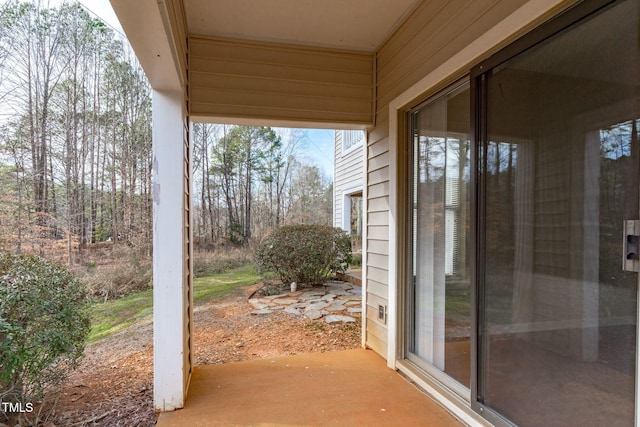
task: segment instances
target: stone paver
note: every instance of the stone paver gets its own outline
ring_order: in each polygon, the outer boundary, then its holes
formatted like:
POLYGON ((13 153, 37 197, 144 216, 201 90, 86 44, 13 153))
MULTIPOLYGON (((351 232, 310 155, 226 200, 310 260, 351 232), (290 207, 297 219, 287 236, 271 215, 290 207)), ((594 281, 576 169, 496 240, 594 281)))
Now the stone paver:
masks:
POLYGON ((355 318, 354 318, 350 316, 334 315, 330 315, 325 318, 325 322, 327 323, 346 322, 355 322, 355 318))
POLYGON ((314 310, 321 310, 329 306, 329 303, 322 301, 315 301, 317 302, 312 302, 305 308, 305 312, 311 311, 314 310))
POLYGON ((294 315, 295 316, 300 316, 303 314, 297 308, 290 306, 284 309, 284 311, 285 313, 294 315))
POLYGON ((321 318, 323 315, 322 311, 318 310, 305 310, 305 311, 304 315, 311 320, 315 320, 321 318))
POLYGON ((251 314, 256 315, 265 315, 270 314, 274 311, 267 309, 258 309, 260 310, 255 310, 251 312, 251 314))
POLYGON ((269 315, 275 310, 282 311, 293 316, 303 316, 312 320, 323 319, 326 323, 345 322, 356 322, 354 315, 360 316, 361 310, 361 298, 362 292, 361 288, 346 282, 330 281, 321 288, 304 289, 279 295, 273 295, 265 297, 257 297, 249 299, 249 302, 255 310, 250 313, 257 315, 269 315))

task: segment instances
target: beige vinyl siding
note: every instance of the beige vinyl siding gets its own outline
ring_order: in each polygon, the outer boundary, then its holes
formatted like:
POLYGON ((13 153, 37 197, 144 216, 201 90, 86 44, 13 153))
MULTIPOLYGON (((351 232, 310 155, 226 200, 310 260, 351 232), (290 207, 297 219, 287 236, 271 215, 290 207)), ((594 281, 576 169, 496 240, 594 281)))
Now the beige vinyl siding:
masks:
POLYGON ((388 242, 387 242, 383 240, 370 240, 369 243, 368 252, 371 253, 375 253, 379 254, 388 255, 389 253, 389 247, 388 242))
MULTIPOLYGON (((387 354, 387 339, 388 331, 386 319, 378 319, 379 305, 388 310, 388 262, 389 246, 388 242, 389 230, 389 215, 388 148, 376 142, 368 145, 367 173, 368 177, 367 188, 368 201, 367 206, 367 307, 366 330, 366 345, 383 356, 387 354)), ((368 133, 370 138, 376 133, 368 133)))
POLYGON ((389 194, 389 182, 387 181, 385 182, 379 183, 372 185, 369 186, 369 192, 368 196, 371 198, 377 198, 382 197, 389 194))
POLYGON ((374 157, 370 157, 368 160, 369 170, 377 170, 385 167, 389 165, 389 154, 388 152, 384 152, 378 156, 374 157))
POLYGON ((370 224, 377 224, 388 225, 388 217, 389 217, 387 212, 374 212, 369 214, 368 218, 370 224))
POLYGON ((383 168, 368 172, 368 181, 370 185, 374 185, 375 184, 384 182, 388 180, 389 169, 388 165, 383 168))
POLYGON ((183 322, 184 334, 184 344, 183 357, 184 393, 187 394, 190 381, 193 370, 193 311, 193 261, 192 230, 191 195, 190 191, 191 187, 191 163, 190 122, 188 112, 188 100, 185 95, 183 114, 183 151, 184 155, 183 162, 183 174, 184 178, 183 189, 183 254, 184 252, 183 285, 184 323, 183 322))
MULTIPOLYGON (((375 198, 370 197, 368 201, 369 203, 368 209, 368 213, 377 212, 383 212, 388 213, 389 205, 388 195, 383 197, 379 197, 375 198)), ((368 221, 366 222, 370 225, 368 221)))
MULTIPOLYGON (((389 185, 389 103, 420 80, 470 44, 524 4, 527 0, 478 0, 456 1, 437 0, 433 1, 423 1, 405 21, 376 52, 376 86, 375 125, 369 132, 367 152, 368 172, 368 200, 367 285, 369 313, 367 317, 367 345, 386 358, 388 344, 385 323, 377 318, 377 306, 388 304, 390 276, 387 255, 396 248, 389 248, 389 196, 394 190, 389 185), (388 221, 381 220, 385 214, 388 221)), ((469 68, 461 70, 451 70, 451 79, 440 83, 442 88, 468 72, 469 68)), ((403 196, 399 195, 399 203, 403 203, 403 196)), ((408 166, 398 165, 399 171, 408 166)), ((488 55, 498 49, 498 45, 488 55)))
POLYGON ((378 310, 377 306, 373 307, 369 306, 367 310, 366 326, 367 328, 367 346, 383 356, 387 351, 387 328, 383 326, 378 318, 378 310))
POLYGON ((368 235, 369 240, 385 240, 388 238, 389 228, 388 226, 378 226, 368 225, 367 229, 368 235))
POLYGON ((194 117, 218 117, 294 121, 357 125, 372 124, 373 70, 373 55, 368 53, 281 44, 191 36, 189 58, 191 93, 191 110, 194 117))
POLYGON ((464 2, 439 1, 423 2, 399 30, 387 42, 378 52, 377 59, 378 107, 386 108, 391 100, 475 40, 524 4, 527 0, 468 0, 464 2), (406 52, 414 52, 408 56, 406 52))

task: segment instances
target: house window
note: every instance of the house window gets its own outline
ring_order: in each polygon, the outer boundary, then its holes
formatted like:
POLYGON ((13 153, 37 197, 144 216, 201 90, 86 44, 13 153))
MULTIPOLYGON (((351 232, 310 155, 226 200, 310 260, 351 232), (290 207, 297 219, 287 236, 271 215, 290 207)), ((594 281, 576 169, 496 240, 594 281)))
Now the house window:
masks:
POLYGON ((350 211, 349 232, 352 244, 352 251, 355 253, 361 253, 362 249, 363 213, 363 198, 362 193, 349 195, 349 199, 350 211))
POLYGON ((342 154, 345 155, 353 150, 362 144, 365 138, 364 135, 364 131, 360 130, 342 130, 342 154))

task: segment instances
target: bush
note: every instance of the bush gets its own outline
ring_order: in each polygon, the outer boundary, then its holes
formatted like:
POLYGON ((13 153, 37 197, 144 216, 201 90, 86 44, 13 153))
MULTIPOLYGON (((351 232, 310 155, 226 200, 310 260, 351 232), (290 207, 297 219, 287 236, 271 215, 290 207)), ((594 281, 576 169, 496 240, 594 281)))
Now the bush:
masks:
POLYGON ((353 267, 362 267, 362 253, 354 253, 352 256, 352 261, 350 265, 353 267))
POLYGON ((348 235, 342 229, 321 225, 305 225, 301 224, 284 226, 277 229, 263 240, 256 250, 255 259, 256 267, 259 273, 273 272, 283 283, 322 284, 331 273, 345 271, 351 261, 351 243, 348 235))
POLYGON ((0 401, 32 403, 43 397, 49 389, 60 384, 71 370, 77 366, 83 354, 85 341, 90 329, 90 319, 86 310, 88 302, 85 289, 70 272, 57 265, 38 257, 0 254, 0 401))

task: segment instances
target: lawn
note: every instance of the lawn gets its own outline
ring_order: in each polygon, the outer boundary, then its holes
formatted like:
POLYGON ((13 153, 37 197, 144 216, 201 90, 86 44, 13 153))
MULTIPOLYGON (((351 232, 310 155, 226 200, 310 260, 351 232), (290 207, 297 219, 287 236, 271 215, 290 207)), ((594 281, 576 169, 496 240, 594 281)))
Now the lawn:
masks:
MULTIPOLYGON (((143 320, 150 319, 153 312, 153 289, 135 293, 116 300, 96 304, 91 307, 92 327, 88 341, 92 342, 114 333, 143 320)), ((194 305, 198 306, 216 300, 241 295, 243 287, 252 285, 258 282, 260 278, 256 273, 252 264, 222 273, 194 279, 194 305)))

